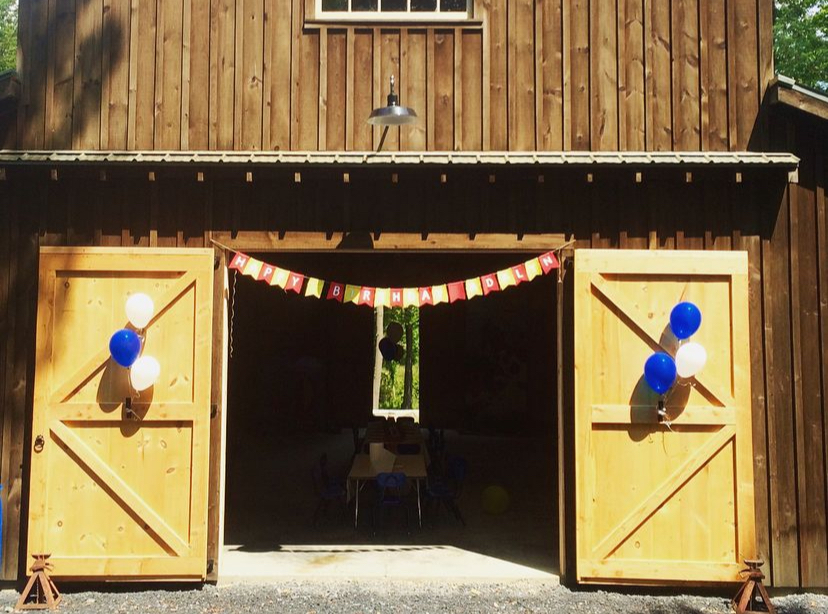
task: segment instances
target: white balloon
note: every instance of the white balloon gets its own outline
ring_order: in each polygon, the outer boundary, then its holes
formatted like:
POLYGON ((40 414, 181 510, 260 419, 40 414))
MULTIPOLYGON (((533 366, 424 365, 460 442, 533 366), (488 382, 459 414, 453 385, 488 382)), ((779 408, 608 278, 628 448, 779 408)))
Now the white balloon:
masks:
POLYGON ((680 377, 685 378, 689 378, 694 376, 705 366, 707 359, 707 353, 703 346, 695 342, 689 342, 681 345, 676 354, 675 359, 677 372, 680 377))
POLYGON ((126 303, 126 314, 129 321, 135 328, 140 329, 145 328, 154 315, 154 304, 151 298, 147 295, 143 293, 135 293, 130 296, 126 303))
POLYGON ((130 380, 134 389, 138 391, 142 391, 152 386, 158 379, 160 375, 160 364, 155 358, 148 356, 142 356, 137 359, 130 368, 130 380))

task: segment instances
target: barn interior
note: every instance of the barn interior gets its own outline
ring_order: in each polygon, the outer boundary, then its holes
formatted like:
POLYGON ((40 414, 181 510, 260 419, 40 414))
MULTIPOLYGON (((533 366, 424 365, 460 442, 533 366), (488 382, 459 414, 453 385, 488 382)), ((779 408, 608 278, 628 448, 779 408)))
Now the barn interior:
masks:
MULTIPOLYGON (((403 510, 379 507, 376 483, 363 482, 360 489, 360 514, 355 528, 354 482, 343 500, 323 501, 313 475, 323 454, 330 481, 347 480, 356 452, 361 451, 368 423, 377 419, 372 397, 376 349, 376 320, 373 308, 296 295, 230 271, 231 300, 228 377, 223 576, 318 575, 549 577, 558 571, 556 276, 552 274, 472 300, 422 307, 419 312, 418 432, 422 434, 431 477, 421 482, 419 515, 415 483, 408 483, 403 510), (462 520, 443 502, 427 497, 433 475, 454 477, 458 457, 465 468, 452 496, 462 520)), ((381 287, 418 287, 481 276, 522 262, 537 253, 464 253, 267 253, 251 255, 262 261, 321 279, 381 287)))

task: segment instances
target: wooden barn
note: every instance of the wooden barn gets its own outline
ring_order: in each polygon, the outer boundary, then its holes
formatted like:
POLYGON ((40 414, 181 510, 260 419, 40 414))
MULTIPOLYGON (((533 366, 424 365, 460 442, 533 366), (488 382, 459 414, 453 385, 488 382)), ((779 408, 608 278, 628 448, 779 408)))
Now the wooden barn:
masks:
POLYGON ((216 580, 230 531, 280 530, 281 521, 254 515, 263 491, 292 494, 279 479, 265 485, 264 459, 285 449, 286 433, 318 427, 356 433, 372 416, 372 376, 377 353, 373 309, 271 288, 229 267, 238 253, 313 278, 381 288, 432 287, 502 271, 552 251, 561 265, 525 284, 475 299, 420 308, 420 425, 487 436, 476 466, 495 473, 511 461, 528 482, 513 486, 514 507, 527 500, 532 532, 500 540, 540 545, 544 560, 572 583, 672 585, 738 582, 744 559, 761 558, 773 586, 828 588, 828 236, 825 189, 828 172, 828 99, 773 75, 771 0, 135 0, 20 0, 18 71, 0 78, 0 408, 2 416, 2 580, 25 579, 33 553, 51 552, 55 577, 78 580, 216 580), (668 324, 671 308, 685 299, 699 306, 705 320, 695 337, 709 355, 703 371, 667 397, 664 416, 642 376, 644 362, 654 351, 676 352, 668 324), (126 325, 123 302, 135 291, 151 295, 157 312, 145 329, 144 349, 160 361, 161 378, 145 392, 132 391, 127 371, 110 360, 109 336, 126 325), (415 110, 418 122, 388 129, 365 121, 384 105, 393 74, 401 106, 415 110), (297 380, 297 365, 323 364, 325 378, 297 380))

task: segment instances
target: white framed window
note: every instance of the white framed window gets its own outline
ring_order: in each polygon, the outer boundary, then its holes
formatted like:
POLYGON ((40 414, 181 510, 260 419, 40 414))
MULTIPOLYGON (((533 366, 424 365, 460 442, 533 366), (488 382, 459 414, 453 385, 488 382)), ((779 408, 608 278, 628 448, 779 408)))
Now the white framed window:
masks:
POLYGON ((315 0, 316 18, 322 20, 367 21, 399 21, 412 22, 458 21, 472 18, 472 0, 315 0))

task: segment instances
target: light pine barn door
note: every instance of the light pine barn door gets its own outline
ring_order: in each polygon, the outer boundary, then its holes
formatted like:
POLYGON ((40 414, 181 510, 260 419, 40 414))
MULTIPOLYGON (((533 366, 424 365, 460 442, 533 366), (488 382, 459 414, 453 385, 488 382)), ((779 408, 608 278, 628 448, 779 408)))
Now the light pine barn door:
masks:
POLYGON ((83 579, 201 579, 206 573, 208 469, 212 341, 213 251, 205 249, 42 248, 40 256, 28 541, 28 553, 51 553, 55 576, 83 579), (111 360, 108 345, 112 333, 127 326, 124 303, 131 292, 146 292, 154 301, 156 314, 147 327, 143 354, 158 358, 162 372, 156 384, 133 399, 131 416, 124 406, 130 391, 128 371, 111 360))
POLYGON ((747 253, 658 251, 578 250, 575 255, 575 424, 577 577, 580 582, 660 584, 738 581, 743 559, 756 557, 752 464, 747 265, 747 253), (690 386, 679 381, 666 399, 669 425, 657 422, 657 396, 643 380, 643 364, 655 350, 675 354, 677 344, 669 329, 669 312, 680 301, 691 301, 701 309, 701 329, 690 339, 705 346, 709 361, 690 386))

